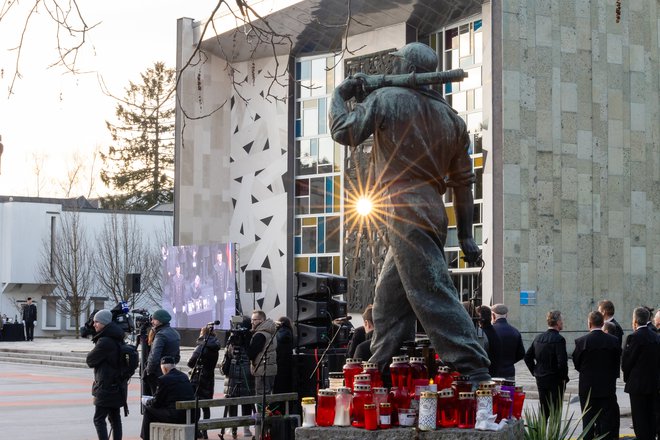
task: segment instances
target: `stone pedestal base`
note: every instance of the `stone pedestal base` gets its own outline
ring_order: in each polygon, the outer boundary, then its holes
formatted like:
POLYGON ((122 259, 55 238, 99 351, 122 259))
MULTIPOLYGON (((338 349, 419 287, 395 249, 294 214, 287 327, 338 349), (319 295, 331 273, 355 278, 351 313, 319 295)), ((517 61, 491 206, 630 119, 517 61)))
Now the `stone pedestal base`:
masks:
POLYGON ((423 432, 412 428, 396 428, 373 431, 348 427, 332 427, 296 428, 296 440, 423 440, 455 440, 459 439, 470 440, 518 440, 524 438, 524 424, 522 420, 516 420, 507 425, 502 431, 484 431, 460 429, 441 429, 434 431, 423 432))
POLYGON ((153 440, 194 440, 195 437, 194 432, 194 425, 160 423, 159 423, 150 423, 150 438, 153 440))

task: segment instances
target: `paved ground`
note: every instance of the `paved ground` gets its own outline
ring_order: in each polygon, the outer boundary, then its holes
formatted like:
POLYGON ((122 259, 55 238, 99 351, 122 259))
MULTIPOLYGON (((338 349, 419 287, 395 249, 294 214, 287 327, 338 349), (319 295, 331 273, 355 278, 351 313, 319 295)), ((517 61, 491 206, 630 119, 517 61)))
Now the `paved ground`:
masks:
MULTIPOLYGON (((10 363, 4 363, 0 357, 0 436, 4 439, 49 438, 75 440, 95 440, 96 436, 92 421, 94 409, 90 392, 93 378, 91 369, 68 368, 10 363)), ((33 342, 0 342, 0 348, 26 348, 59 351, 86 352, 91 349, 91 341, 84 339, 38 339, 33 342)), ((122 418, 124 429, 124 440, 138 440, 141 421, 139 405, 139 382, 134 378, 129 388, 129 405, 130 415, 122 418)), ((617 394, 622 413, 620 436, 628 436, 632 434, 628 394, 623 393, 623 384, 619 381, 617 394)), ((535 390, 534 381, 522 362, 517 365, 517 382, 533 395, 535 390)), ((574 419, 579 416, 580 410, 576 395, 568 395, 569 404, 566 413, 574 419)), ((571 369, 569 389, 577 387, 577 373, 571 369)), ((530 397, 525 403, 525 408, 538 408, 538 401, 530 397)), ((216 397, 220 397, 224 385, 221 380, 216 382, 216 397)), ((187 360, 192 349, 182 349, 182 359, 187 360)), ((214 409, 211 417, 220 417, 219 409, 214 409)), ((215 439, 218 431, 212 431, 208 437, 215 439)), ((582 431, 578 425, 576 434, 582 431)))

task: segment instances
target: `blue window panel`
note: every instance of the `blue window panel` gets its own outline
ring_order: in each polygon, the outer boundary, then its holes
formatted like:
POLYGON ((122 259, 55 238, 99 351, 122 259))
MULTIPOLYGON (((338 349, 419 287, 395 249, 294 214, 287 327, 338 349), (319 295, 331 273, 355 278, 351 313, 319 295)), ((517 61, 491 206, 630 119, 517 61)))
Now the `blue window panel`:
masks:
POLYGON ((300 137, 301 135, 301 128, 302 126, 301 121, 300 119, 296 119, 295 124, 295 135, 296 137, 300 137))
POLYGON ((300 236, 295 236, 294 239, 294 248, 295 248, 294 252, 296 255, 300 255, 302 252, 302 237, 300 236))
POLYGON ((446 83, 445 86, 445 92, 446 94, 450 94, 452 91, 452 83, 446 83))
POLYGON ((325 253, 325 217, 318 217, 317 224, 317 241, 318 253, 325 253))
POLYGON ((479 30, 482 26, 482 20, 480 19, 481 20, 476 20, 474 23, 474 31, 475 31, 479 30))
POLYGON ((300 80, 301 78, 301 62, 297 62, 296 64, 296 68, 295 75, 296 80, 300 80))
POLYGON ((333 189, 334 179, 331 175, 325 178, 326 182, 325 207, 325 213, 329 213, 333 212, 333 189))
POLYGON ((316 257, 310 257, 309 260, 309 271, 312 272, 316 272, 317 268, 316 270, 317 264, 316 257))

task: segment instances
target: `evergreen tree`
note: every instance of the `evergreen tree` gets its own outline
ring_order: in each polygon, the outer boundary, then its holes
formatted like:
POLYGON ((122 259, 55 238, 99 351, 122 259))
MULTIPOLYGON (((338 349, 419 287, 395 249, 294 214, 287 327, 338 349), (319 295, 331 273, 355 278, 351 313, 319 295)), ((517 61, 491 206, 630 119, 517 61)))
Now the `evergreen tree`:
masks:
POLYGON ((141 83, 129 82, 125 98, 119 101, 116 107, 117 125, 105 121, 114 142, 102 156, 104 167, 101 173, 101 180, 118 194, 106 197, 104 202, 114 208, 142 210, 147 209, 159 203, 167 203, 173 201, 174 163, 174 94, 170 94, 175 85, 176 77, 175 70, 166 68, 164 63, 158 62, 141 75, 141 83))

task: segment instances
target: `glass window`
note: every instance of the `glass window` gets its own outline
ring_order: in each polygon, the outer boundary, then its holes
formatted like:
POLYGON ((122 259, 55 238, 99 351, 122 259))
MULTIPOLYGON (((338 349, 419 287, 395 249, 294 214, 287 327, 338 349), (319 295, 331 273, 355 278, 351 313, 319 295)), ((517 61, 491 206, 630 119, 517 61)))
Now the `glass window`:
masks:
POLYGON ((455 247, 459 246, 459 244, 457 234, 457 229, 455 228, 448 228, 447 232, 446 247, 455 247))
POLYGON ((318 265, 317 269, 319 273, 332 273, 332 257, 323 257, 319 256, 318 259, 318 265))
POLYGON ((330 253, 333 252, 340 252, 340 225, 341 225, 339 216, 332 216, 326 218, 326 252, 330 253))
POLYGON ((326 80, 326 58, 318 58, 311 61, 311 81, 312 83, 311 96, 322 96, 326 94, 325 80, 326 80))
POLYGON ((324 198, 325 192, 324 190, 325 186, 324 177, 311 179, 310 198, 310 213, 314 214, 323 213, 324 211, 324 198))
POLYGON ((302 236, 302 254, 311 254, 316 253, 316 227, 303 227, 302 236))
POLYGON ((302 196, 308 196, 309 194, 309 180, 307 179, 297 179, 296 182, 296 190, 295 195, 299 197, 302 196))

